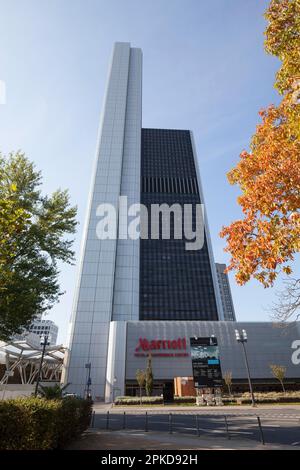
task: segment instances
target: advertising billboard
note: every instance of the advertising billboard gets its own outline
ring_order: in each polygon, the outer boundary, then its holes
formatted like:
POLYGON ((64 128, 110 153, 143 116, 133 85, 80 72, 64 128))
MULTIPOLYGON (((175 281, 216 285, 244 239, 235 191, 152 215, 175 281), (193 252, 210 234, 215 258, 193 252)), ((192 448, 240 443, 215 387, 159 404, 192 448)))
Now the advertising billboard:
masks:
POLYGON ((213 388, 222 386, 222 375, 220 363, 219 347, 218 346, 216 337, 212 336, 210 337, 194 337, 190 338, 190 344, 192 364, 195 388, 213 388))

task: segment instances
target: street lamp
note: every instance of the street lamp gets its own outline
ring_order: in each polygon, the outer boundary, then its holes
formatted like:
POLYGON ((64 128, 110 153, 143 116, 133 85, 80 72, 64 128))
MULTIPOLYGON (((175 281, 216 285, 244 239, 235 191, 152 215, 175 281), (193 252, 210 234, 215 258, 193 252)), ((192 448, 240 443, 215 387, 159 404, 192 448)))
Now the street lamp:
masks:
POLYGON ((115 384, 117 383, 117 377, 114 377, 113 381, 112 392, 112 400, 114 404, 115 398, 115 394, 117 393, 115 393, 118 389, 119 391, 118 386, 117 388, 115 384))
POLYGON ((51 336, 47 334, 42 336, 41 337, 40 344, 42 347, 42 353, 39 368, 37 378, 34 395, 35 397, 37 396, 40 379, 43 363, 46 347, 50 345, 51 336))
POLYGON ((241 333, 236 328, 235 333, 235 334, 237 342, 241 343, 243 348, 245 364, 247 372, 249 386, 251 395, 252 405, 252 406, 256 406, 253 392, 249 366, 247 356, 245 344, 247 341, 247 333, 245 329, 242 330, 241 333))
POLYGON ((86 398, 88 399, 92 398, 91 397, 90 387, 92 383, 91 378, 91 362, 85 364, 85 368, 88 369, 88 376, 86 386, 86 398))

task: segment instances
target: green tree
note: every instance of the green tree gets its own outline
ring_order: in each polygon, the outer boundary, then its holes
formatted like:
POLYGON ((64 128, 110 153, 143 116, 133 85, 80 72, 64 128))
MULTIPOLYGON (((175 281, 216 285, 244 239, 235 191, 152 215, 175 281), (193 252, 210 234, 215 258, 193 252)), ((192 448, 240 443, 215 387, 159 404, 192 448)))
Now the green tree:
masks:
POLYGON ((138 369, 136 372, 136 379, 138 383, 140 391, 140 404, 142 404, 142 390, 145 385, 146 377, 145 371, 138 369))
POLYGON ((280 383, 284 393, 285 391, 285 389, 283 381, 285 377, 286 369, 286 367, 280 365, 274 365, 276 364, 270 365, 270 367, 273 375, 280 383))
POLYGON ((43 196, 39 188, 42 182, 41 173, 36 170, 34 165, 20 152, 10 154, 6 157, 0 154, 0 313, 0 339, 7 340, 12 335, 20 332, 29 325, 36 316, 51 308, 62 294, 58 282, 58 261, 72 263, 74 259, 74 253, 71 249, 73 241, 65 236, 75 233, 77 208, 70 206, 68 192, 60 190, 55 191, 51 196, 43 196))
POLYGON ((152 361, 152 357, 150 353, 148 356, 148 361, 146 371, 146 382, 145 387, 147 396, 151 396, 152 395, 153 387, 153 380, 152 361))

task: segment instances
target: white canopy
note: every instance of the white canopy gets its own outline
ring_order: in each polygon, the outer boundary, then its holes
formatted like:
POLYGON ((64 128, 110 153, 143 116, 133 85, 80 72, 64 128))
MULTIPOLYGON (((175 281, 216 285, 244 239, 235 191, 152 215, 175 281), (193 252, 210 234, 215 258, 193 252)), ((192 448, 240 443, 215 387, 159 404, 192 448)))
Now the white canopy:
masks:
MULTIPOLYGON (((6 372, 0 379, 0 384, 7 383, 9 375, 13 375, 15 369, 19 371, 22 384, 32 384, 36 378, 40 364, 42 353, 42 347, 37 339, 37 335, 32 334, 28 334, 25 339, 13 339, 8 342, 0 342, 0 352, 4 358, 6 366, 6 372)), ((51 345, 46 346, 44 358, 43 360, 42 375, 43 380, 59 380, 61 370, 64 357, 65 349, 64 345, 51 345)))

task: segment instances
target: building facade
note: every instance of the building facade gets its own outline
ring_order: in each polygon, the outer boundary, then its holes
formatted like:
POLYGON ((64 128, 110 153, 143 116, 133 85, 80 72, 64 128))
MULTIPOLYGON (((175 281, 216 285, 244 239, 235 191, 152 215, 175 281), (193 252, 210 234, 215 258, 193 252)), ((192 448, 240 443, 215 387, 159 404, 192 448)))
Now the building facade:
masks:
MULTIPOLYGON (((70 336, 63 377, 64 382, 71 382, 74 393, 83 394, 87 378, 87 370, 84 365, 90 362, 93 369, 92 391, 104 396, 106 381, 106 366, 108 350, 109 327, 111 320, 139 320, 139 240, 128 240, 120 238, 110 239, 100 239, 96 231, 99 218, 97 211, 99 204, 110 204, 119 209, 119 195, 127 195, 128 203, 140 201, 140 177, 141 117, 142 54, 140 49, 133 48, 127 43, 116 43, 113 52, 100 124, 96 154, 96 162, 93 174, 86 221, 82 243, 80 265, 70 329, 70 336)), ((125 222, 119 219, 119 228, 124 228, 125 222)))
POLYGON ((179 377, 186 380, 193 375, 190 348, 190 338, 215 336, 219 347, 221 369, 223 374, 227 371, 231 371, 234 384, 247 385, 247 373, 241 344, 235 340, 235 329, 247 331, 248 339, 246 346, 250 372, 253 383, 256 387, 267 386, 273 387, 279 381, 273 376, 270 365, 274 364, 286 366, 285 383, 290 386, 300 386, 300 322, 295 322, 288 324, 281 324, 268 322, 196 321, 139 321, 137 322, 126 322, 125 326, 112 325, 116 333, 112 338, 110 358, 113 358, 111 376, 114 380, 106 397, 107 401, 111 401, 118 395, 139 395, 138 386, 135 376, 138 369, 142 370, 146 369, 148 356, 151 352, 154 383, 154 394, 161 395, 167 390, 170 397, 174 391, 174 378, 179 377), (118 381, 118 377, 122 377, 123 382, 118 381))
POLYGON ((23 333, 14 335, 14 340, 21 340, 25 339, 34 344, 40 345, 40 340, 42 336, 48 336, 51 345, 56 345, 57 341, 58 331, 58 327, 53 321, 49 320, 43 320, 42 318, 38 318, 32 322, 27 331, 26 329, 23 333))
MULTIPOLYGON (((213 260, 208 231, 204 235, 204 246, 198 250, 186 250, 187 239, 183 236, 180 240, 174 238, 171 225, 171 234, 170 239, 162 239, 162 226, 160 226, 160 239, 149 238, 140 240, 140 320, 218 320, 219 316, 216 293, 217 289, 213 260)), ((182 208, 186 205, 194 206, 203 202, 200 192, 201 184, 197 174, 197 162, 191 132, 186 130, 152 129, 142 129, 141 174, 141 203, 146 206, 150 215, 152 205, 161 205, 166 204, 170 207, 177 204, 182 208)))
POLYGON ((41 338, 43 336, 48 336, 51 345, 56 345, 57 341, 58 331, 58 327, 53 321, 40 319, 41 320, 36 320, 31 324, 29 328, 29 332, 37 335, 41 338))
POLYGON ((154 204, 190 204, 194 209, 196 204, 204 204, 196 153, 192 133, 186 130, 142 129, 142 53, 140 49, 130 47, 130 43, 116 43, 113 51, 99 131, 95 165, 82 244, 78 278, 70 327, 69 343, 64 366, 63 381, 71 383, 70 390, 83 395, 86 389, 88 370, 86 365, 91 364, 92 376, 91 395, 102 397, 111 395, 111 383, 119 382, 121 389, 125 382, 124 370, 116 379, 113 371, 120 353, 125 358, 125 344, 120 342, 120 350, 111 349, 115 339, 126 327, 127 321, 176 320, 223 320, 223 315, 206 216, 204 212, 204 244, 201 250, 186 251, 184 247, 185 240, 171 239, 153 239, 127 238, 128 220, 121 215, 124 203, 122 196, 127 196, 126 207, 141 203, 148 207, 154 204), (104 215, 103 204, 111 205, 118 210, 117 236, 113 239, 99 237, 99 218, 104 215))
POLYGON ((217 276, 222 305, 224 318, 225 321, 236 321, 235 311, 232 297, 231 292, 228 274, 224 272, 226 268, 226 264, 217 263, 215 264, 216 268, 217 276))

